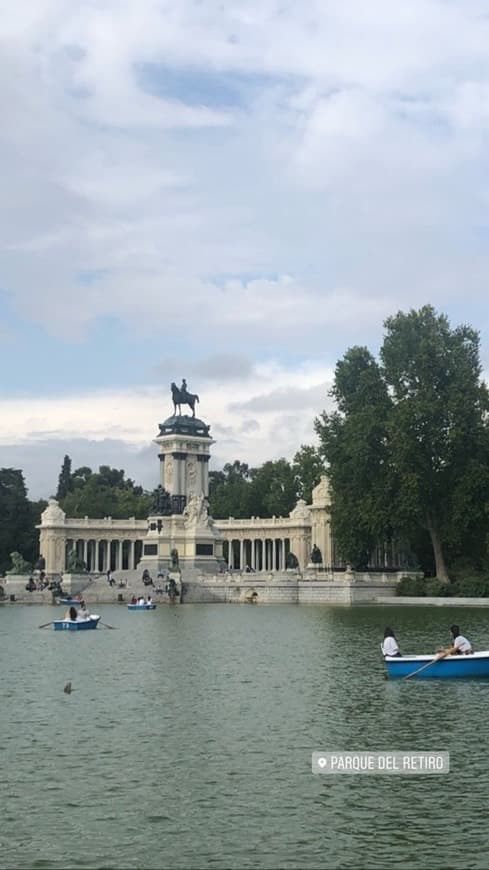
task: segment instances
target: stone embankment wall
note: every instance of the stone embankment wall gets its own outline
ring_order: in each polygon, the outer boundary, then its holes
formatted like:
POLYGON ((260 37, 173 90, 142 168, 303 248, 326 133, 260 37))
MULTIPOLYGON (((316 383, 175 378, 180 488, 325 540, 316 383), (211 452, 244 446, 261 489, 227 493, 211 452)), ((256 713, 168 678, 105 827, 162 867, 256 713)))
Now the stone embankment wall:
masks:
MULTIPOLYGON (((292 570, 279 574, 227 573, 213 576, 195 574, 183 577, 184 590, 183 603, 329 604, 338 605, 390 603, 407 603, 407 599, 396 598, 395 593, 398 577, 389 574, 371 575, 326 575, 322 572, 301 575, 292 570)), ((110 586, 105 576, 64 575, 62 585, 67 596, 82 593, 90 609, 97 604, 121 603, 127 604, 131 597, 151 594, 155 602, 168 603, 167 595, 157 595, 155 587, 144 586, 139 575, 133 572, 124 580, 125 586, 110 586)), ((53 594, 49 591, 29 592, 24 589, 28 578, 10 577, 2 582, 6 597, 5 603, 53 604, 53 594)), ((419 603, 428 603, 428 599, 419 599, 419 603)))

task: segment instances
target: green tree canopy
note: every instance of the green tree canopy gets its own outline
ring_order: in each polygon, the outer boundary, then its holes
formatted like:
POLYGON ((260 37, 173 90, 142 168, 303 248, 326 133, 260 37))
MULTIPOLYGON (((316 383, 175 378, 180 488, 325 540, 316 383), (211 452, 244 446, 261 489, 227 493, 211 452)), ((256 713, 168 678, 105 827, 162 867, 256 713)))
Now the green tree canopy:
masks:
POLYGON ((154 493, 145 492, 141 486, 136 486, 131 479, 125 479, 125 471, 110 468, 109 466, 100 466, 98 472, 93 472, 90 468, 84 467, 75 470, 72 475, 72 488, 59 503, 68 516, 77 517, 87 516, 91 518, 110 516, 117 520, 131 516, 144 520, 149 514, 154 497, 154 493))
POLYGON ((389 517, 389 501, 387 489, 389 485, 387 438, 387 421, 391 402, 378 365, 366 347, 354 347, 336 364, 334 385, 330 394, 335 398, 338 410, 330 414, 323 413, 316 421, 315 427, 320 439, 322 453, 329 464, 328 473, 332 486, 332 521, 337 549, 340 555, 358 569, 366 568, 376 541, 389 540, 392 534, 389 517))
POLYGON ((489 396, 481 377, 478 334, 467 325, 451 329, 447 318, 428 305, 418 311, 401 312, 385 321, 386 332, 378 364, 366 348, 352 348, 337 365, 333 390, 338 409, 330 414, 323 413, 316 424, 333 489, 332 517, 335 537, 345 557, 355 564, 365 563, 375 541, 390 540, 393 536, 420 541, 424 530, 430 535, 437 576, 444 581, 448 580, 447 561, 463 555, 468 546, 480 554, 486 544, 489 485, 489 432, 487 422, 489 396))
POLYGON ((44 501, 32 502, 28 500, 23 474, 21 470, 10 468, 1 468, 0 473, 0 569, 2 573, 10 567, 10 553, 17 550, 28 562, 32 563, 36 561, 38 553, 38 533, 35 527, 40 520, 40 514, 46 505, 44 501))
POLYGON ((72 463, 71 458, 67 455, 65 455, 58 480, 58 487, 56 493, 56 498, 58 501, 64 498, 73 487, 73 483, 71 471, 71 467, 72 463))
POLYGON ((321 477, 325 472, 325 467, 321 455, 316 447, 308 445, 302 445, 293 457, 292 468, 296 483, 296 497, 303 499, 309 504, 312 499, 312 490, 319 482, 321 477))

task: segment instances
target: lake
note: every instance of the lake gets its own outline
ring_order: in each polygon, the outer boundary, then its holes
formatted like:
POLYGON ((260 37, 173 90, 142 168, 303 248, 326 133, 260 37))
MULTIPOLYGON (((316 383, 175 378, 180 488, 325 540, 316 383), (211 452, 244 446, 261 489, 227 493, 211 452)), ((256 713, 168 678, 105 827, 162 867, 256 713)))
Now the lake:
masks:
POLYGON ((393 625, 404 653, 427 653, 450 641, 448 627, 454 620, 479 650, 489 648, 489 613, 486 609, 401 607, 328 607, 192 605, 158 607, 155 612, 131 613, 121 606, 100 605, 103 621, 119 629, 61 633, 36 627, 60 614, 61 607, 0 606, 2 666, 0 866, 12 868, 301 868, 488 868, 484 813, 489 791, 489 682, 388 681, 379 649, 385 624, 393 625), (449 750, 451 757, 451 774, 434 776, 314 776, 311 772, 312 751, 449 750), (72 695, 62 692, 66 681, 72 680, 72 695))

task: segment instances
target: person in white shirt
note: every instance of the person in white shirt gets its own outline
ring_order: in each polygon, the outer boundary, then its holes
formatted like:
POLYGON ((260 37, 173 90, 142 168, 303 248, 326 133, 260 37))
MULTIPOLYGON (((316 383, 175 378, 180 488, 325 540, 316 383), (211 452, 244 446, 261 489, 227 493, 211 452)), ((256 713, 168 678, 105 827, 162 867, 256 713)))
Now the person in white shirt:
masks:
POLYGON ((390 627, 386 627, 384 633, 384 638, 383 642, 381 646, 383 655, 393 657, 401 656, 400 650, 396 639, 393 631, 390 627))
POLYGON ((455 624, 450 627, 453 640, 451 647, 444 649, 440 649, 439 652, 443 652, 446 655, 467 655, 472 653, 473 649, 470 641, 461 634, 459 626, 455 624))
POLYGON ((146 603, 147 605, 151 605, 152 604, 152 600, 151 596, 148 596, 147 599, 146 603))

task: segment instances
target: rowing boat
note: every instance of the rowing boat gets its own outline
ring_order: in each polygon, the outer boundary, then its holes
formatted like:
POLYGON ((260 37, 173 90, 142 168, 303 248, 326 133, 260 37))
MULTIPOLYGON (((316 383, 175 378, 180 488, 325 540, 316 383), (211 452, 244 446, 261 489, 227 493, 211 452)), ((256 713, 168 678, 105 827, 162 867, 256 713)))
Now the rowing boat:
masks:
POLYGON ((91 615, 87 620, 73 620, 69 619, 57 620, 53 622, 55 631, 62 631, 66 630, 73 631, 90 630, 96 629, 100 619, 100 615, 91 615))
POLYGON ((489 677, 489 651, 483 651, 465 655, 451 655, 436 661, 437 655, 426 655, 385 657, 388 676, 392 678, 405 678, 412 675, 414 679, 475 678, 489 677), (413 675, 419 670, 419 674, 413 675))
POLYGON ((133 611, 152 610, 156 609, 156 604, 152 603, 150 604, 144 603, 146 604, 139 604, 128 604, 127 606, 128 610, 133 611))

